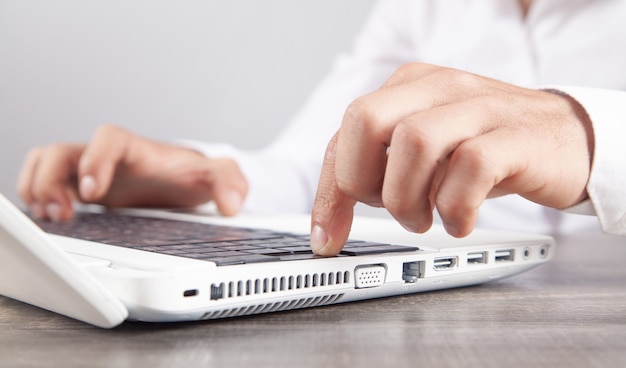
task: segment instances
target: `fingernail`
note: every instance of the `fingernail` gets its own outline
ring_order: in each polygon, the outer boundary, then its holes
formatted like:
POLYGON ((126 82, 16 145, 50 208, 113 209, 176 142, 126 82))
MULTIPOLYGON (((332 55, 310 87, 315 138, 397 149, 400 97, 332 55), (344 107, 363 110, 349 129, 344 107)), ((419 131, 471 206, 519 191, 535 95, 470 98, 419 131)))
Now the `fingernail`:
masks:
POLYGON ((93 176, 87 175, 82 178, 80 182, 79 189, 79 193, 80 191, 81 198, 88 200, 92 198, 93 198, 96 188, 96 184, 95 180, 93 176))
POLYGON ((325 231, 318 225, 314 225, 311 232, 310 243, 312 249, 314 253, 318 253, 321 250, 327 245, 328 241, 328 237, 325 231))
POLYGON ((46 205, 45 210, 48 217, 54 221, 60 221, 61 219, 61 208, 59 204, 54 202, 53 202, 46 205))

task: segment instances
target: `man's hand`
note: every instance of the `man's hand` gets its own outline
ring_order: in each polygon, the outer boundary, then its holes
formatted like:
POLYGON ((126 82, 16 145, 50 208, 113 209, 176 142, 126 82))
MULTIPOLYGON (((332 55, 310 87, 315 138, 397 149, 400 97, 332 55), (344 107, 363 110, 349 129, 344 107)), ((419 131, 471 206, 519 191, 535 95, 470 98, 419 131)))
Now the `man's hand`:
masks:
POLYGON ((222 215, 233 215, 238 212, 247 193, 247 182, 236 163, 229 159, 209 159, 195 151, 142 138, 118 127, 107 125, 98 129, 89 144, 57 144, 32 149, 26 159, 18 180, 18 192, 24 202, 28 205, 35 216, 61 220, 68 219, 73 215, 72 200, 79 200, 86 203, 96 203, 109 206, 178 207, 191 207, 214 199, 222 215))
POLYGON ((319 255, 333 255, 339 252, 350 231, 354 205, 357 201, 384 208, 409 231, 423 233, 432 226, 434 208, 438 210, 447 232, 456 237, 466 236, 473 230, 481 204, 488 197, 516 193, 536 203, 556 208, 566 208, 586 198, 586 188, 593 151, 591 124, 583 108, 569 97, 545 91, 525 89, 457 70, 416 63, 402 66, 382 88, 353 102, 346 111, 341 127, 328 146, 312 214, 311 248, 319 255))

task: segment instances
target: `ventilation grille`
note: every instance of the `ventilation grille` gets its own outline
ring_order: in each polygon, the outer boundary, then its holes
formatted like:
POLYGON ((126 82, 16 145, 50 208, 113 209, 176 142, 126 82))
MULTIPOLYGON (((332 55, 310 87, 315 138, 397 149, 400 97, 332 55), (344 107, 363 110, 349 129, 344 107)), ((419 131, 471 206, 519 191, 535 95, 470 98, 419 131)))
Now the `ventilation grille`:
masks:
POLYGON ((286 301, 253 305, 245 307, 227 309, 206 313, 200 318, 204 320, 233 317, 256 314, 288 310, 327 305, 337 303, 343 298, 344 294, 342 293, 323 296, 295 299, 286 301))
POLYGON ((211 284, 211 300, 217 300, 225 298, 235 298, 244 296, 294 290, 319 287, 323 286, 345 284, 350 282, 350 271, 339 271, 337 272, 308 274, 259 279, 253 279, 233 281, 226 283, 215 283, 211 284))

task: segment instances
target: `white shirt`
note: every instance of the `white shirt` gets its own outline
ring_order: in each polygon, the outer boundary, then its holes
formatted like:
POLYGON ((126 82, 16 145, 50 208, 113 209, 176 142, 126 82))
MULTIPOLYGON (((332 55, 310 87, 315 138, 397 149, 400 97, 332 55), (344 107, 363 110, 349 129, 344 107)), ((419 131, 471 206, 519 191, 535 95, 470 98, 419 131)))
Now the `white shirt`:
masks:
POLYGON ((253 212, 307 212, 311 209, 326 145, 332 135, 339 128, 345 108, 355 98, 378 88, 402 64, 416 61, 457 68, 529 88, 555 87, 575 98, 584 106, 593 123, 595 142, 594 162, 588 188, 591 204, 585 211, 597 217, 584 216, 548 209, 516 196, 487 200, 481 208, 478 226, 503 229, 552 233, 565 232, 598 226, 598 220, 605 232, 626 234, 626 160, 622 143, 626 137, 626 80, 626 0, 535 0, 525 18, 517 0, 389 0, 378 3, 356 40, 352 52, 338 58, 333 68, 280 136, 265 149, 249 153, 224 144, 187 143, 211 157, 226 156, 235 158, 250 183, 250 191, 244 205, 245 210, 253 212))

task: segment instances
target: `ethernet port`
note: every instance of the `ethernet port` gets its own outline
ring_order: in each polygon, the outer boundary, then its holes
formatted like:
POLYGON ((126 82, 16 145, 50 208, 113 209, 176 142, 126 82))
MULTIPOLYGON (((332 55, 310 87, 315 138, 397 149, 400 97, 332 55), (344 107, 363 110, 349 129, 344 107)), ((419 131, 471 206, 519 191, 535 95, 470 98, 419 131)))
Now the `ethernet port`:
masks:
POLYGON ((424 268, 424 261, 415 261, 413 262, 407 262, 403 263, 402 274, 402 279, 407 283, 415 283, 419 278, 423 278, 424 276, 423 272, 424 268))

